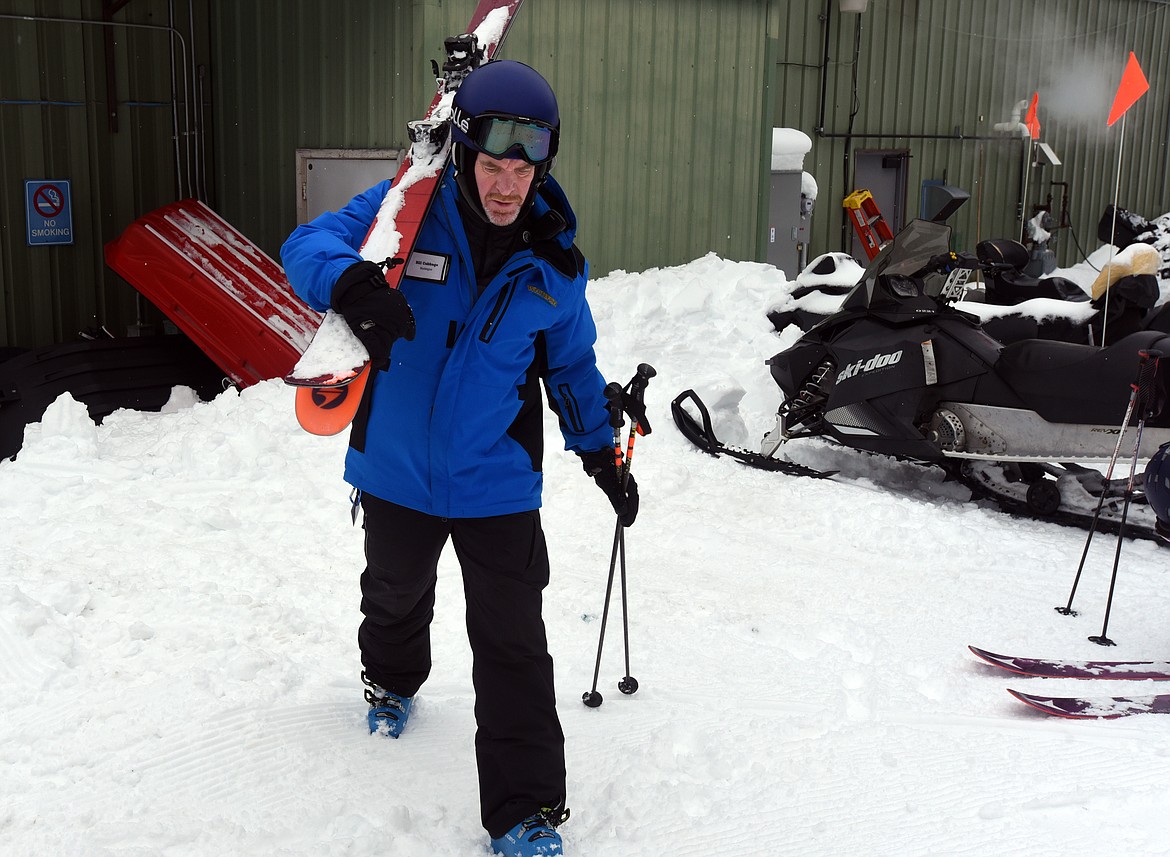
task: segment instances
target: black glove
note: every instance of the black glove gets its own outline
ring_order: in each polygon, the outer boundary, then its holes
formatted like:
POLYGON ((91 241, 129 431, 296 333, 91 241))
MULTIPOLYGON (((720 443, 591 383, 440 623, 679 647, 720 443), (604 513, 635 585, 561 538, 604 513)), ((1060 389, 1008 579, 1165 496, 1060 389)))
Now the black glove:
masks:
POLYGON ((620 482, 613 449, 604 449, 579 454, 585 472, 592 477, 609 499, 623 527, 630 527, 636 519, 639 506, 639 498, 637 486, 632 474, 627 474, 624 490, 620 482))
POLYGON ((392 344, 399 338, 414 340, 416 330, 415 319, 408 303, 399 290, 389 288, 380 267, 371 261, 362 261, 349 266, 339 277, 332 290, 331 307, 344 318, 355 335, 365 347, 374 368, 384 368, 388 365, 392 344))

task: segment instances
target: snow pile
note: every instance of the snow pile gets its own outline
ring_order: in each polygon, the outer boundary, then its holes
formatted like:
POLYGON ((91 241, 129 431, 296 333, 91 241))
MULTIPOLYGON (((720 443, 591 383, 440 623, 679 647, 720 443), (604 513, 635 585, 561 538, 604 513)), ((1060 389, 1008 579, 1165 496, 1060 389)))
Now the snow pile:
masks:
POLYGON ((802 170, 804 157, 812 149, 812 140, 807 134, 797 129, 789 128, 773 128, 771 158, 771 170, 775 172, 780 171, 793 172, 802 170))
MULTIPOLYGON (((1109 633, 1120 645, 1104 653, 1085 638, 1099 631, 1114 543, 1100 535, 1089 555, 1073 617, 1059 616, 1084 543, 1083 532, 1010 518, 967 501, 931 470, 807 442, 794 453, 843 470, 831 481, 782 477, 711 458, 689 446, 670 423, 669 401, 690 386, 711 403, 720 431, 752 445, 772 426, 778 397, 764 362, 795 334, 776 335, 764 314, 795 287, 773 268, 710 256, 676 268, 613 274, 591 284, 603 372, 624 384, 642 361, 659 371, 646 392, 652 433, 638 442, 634 469, 643 497, 640 519, 627 535, 631 668, 642 689, 622 696, 620 599, 614 599, 599 687, 606 702, 591 710, 578 701, 591 686, 613 531, 613 512, 547 422, 545 521, 554 568, 545 611, 567 741, 572 819, 563 829, 570 857, 727 855, 1164 854, 1170 827, 1170 717, 1069 723, 1032 714, 1003 691, 1008 685, 1040 692, 1150 693, 1153 683, 1019 680, 975 663, 967 642, 1015 654, 1141 659, 1170 653, 1164 550, 1134 542, 1124 549, 1109 633)), ((294 423, 291 388, 270 382, 202 404, 180 390, 164 413, 117 412, 95 428, 77 402, 62 397, 28 433, 21 454, 0 464, 0 838, 5 855, 365 855, 486 857, 473 762, 473 701, 458 568, 451 553, 442 558, 433 636, 435 667, 401 741, 366 735, 356 647, 362 531, 352 526, 341 471, 345 439, 307 436, 294 423)))

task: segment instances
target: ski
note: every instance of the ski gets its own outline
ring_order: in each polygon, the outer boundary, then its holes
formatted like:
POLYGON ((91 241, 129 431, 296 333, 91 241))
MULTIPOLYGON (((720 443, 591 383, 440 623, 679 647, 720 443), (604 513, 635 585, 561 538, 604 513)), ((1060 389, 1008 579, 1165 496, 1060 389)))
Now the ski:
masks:
POLYGON ((1018 675, 1060 678, 1128 680, 1170 680, 1170 661, 1094 661, 1017 657, 998 654, 973 646, 967 646, 972 653, 987 663, 1018 675))
POLYGON ((689 389, 679 394, 671 403, 672 417, 679 431, 698 448, 715 457, 726 455, 754 468, 809 478, 827 478, 835 475, 838 471, 822 471, 782 459, 722 444, 714 433, 709 412, 694 390, 689 389), (683 406, 683 402, 689 400, 697 408, 704 422, 701 426, 683 406))
POLYGON ((1035 709, 1050 715, 1075 719, 1113 719, 1140 714, 1170 714, 1170 694, 1163 694, 1091 698, 1073 697, 1056 697, 1032 694, 1008 688, 1008 692, 1017 699, 1035 709))
MULTIPOLYGON (((495 57, 523 0, 479 0, 465 34, 445 40, 446 61, 440 70, 433 62, 438 88, 423 119, 408 123, 411 145, 361 246, 362 258, 383 265, 388 287, 398 288, 417 237, 429 211, 450 155, 449 117, 454 93, 470 71, 495 57)), ((307 432, 320 435, 337 434, 351 423, 359 407, 369 376, 368 355, 346 324, 329 309, 310 344, 284 382, 297 388, 295 408, 298 421, 307 432)))

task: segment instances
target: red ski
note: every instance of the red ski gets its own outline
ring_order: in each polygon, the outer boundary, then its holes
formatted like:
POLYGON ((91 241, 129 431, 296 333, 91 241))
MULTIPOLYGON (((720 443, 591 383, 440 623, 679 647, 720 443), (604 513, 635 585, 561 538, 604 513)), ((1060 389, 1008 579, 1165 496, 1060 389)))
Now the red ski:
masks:
POLYGON ((1026 705, 1050 715, 1075 719, 1113 719, 1140 714, 1170 714, 1170 694, 1164 694, 1091 698, 1042 696, 1009 689, 1008 692, 1026 705))
POLYGON ((1170 680, 1170 661, 1100 661, 1053 659, 1008 656, 994 653, 969 645, 970 651, 985 662, 1018 675, 1059 678, 1130 680, 1170 680))
MULTIPOLYGON (((417 237, 439 187, 439 181, 450 157, 448 122, 454 92, 472 69, 495 57, 523 0, 479 0, 465 34, 445 40, 446 58, 434 97, 423 119, 410 123, 411 146, 361 247, 362 258, 380 263, 391 260, 385 274, 389 288, 398 288, 417 237)), ((343 320, 330 310, 301 359, 284 381, 296 387, 296 416, 302 427, 313 434, 330 435, 345 430, 357 412, 369 376, 368 355, 343 320)))

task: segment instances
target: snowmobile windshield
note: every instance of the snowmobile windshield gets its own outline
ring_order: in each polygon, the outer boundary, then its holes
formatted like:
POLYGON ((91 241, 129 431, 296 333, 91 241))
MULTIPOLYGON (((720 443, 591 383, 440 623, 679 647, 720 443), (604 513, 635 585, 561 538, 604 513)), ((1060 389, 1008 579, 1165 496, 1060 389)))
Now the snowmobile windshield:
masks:
MULTIPOLYGON (((887 288, 878 291, 886 292, 891 291, 900 298, 916 297, 923 292, 936 295, 943 279, 932 274, 922 279, 921 273, 932 257, 949 252, 951 228, 944 224, 921 220, 914 220, 902 229, 894 238, 884 246, 871 262, 858 285, 842 304, 843 311, 871 306, 880 277, 887 288), (932 291, 927 281, 931 278, 941 280, 932 291), (915 275, 920 275, 922 286, 915 282, 915 275)), ((889 294, 880 303, 897 299, 889 294)))
POLYGON ((924 269, 932 257, 949 252, 951 229, 944 224, 922 220, 914 220, 900 231, 890 244, 877 256, 865 273, 865 279, 882 274, 887 275, 913 276, 924 269), (883 260, 887 250, 890 254, 883 260))

